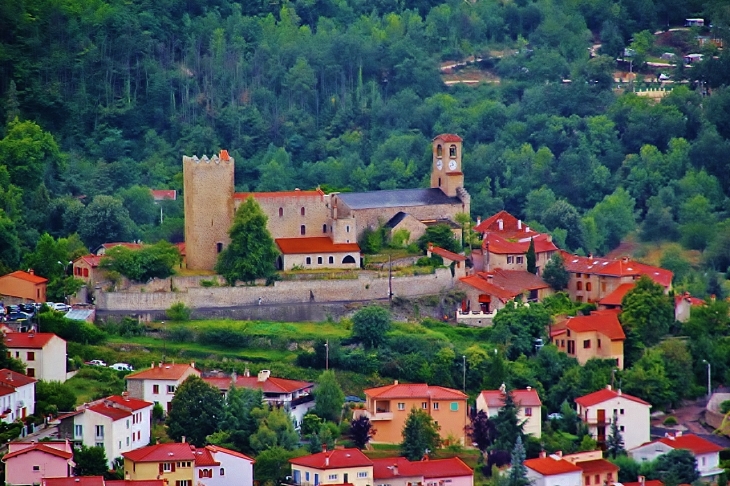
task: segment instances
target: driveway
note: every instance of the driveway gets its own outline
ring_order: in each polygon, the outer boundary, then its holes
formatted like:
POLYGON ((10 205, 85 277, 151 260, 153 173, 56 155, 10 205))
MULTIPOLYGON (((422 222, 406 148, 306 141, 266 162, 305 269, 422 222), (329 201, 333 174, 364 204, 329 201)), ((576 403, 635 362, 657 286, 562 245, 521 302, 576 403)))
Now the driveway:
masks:
POLYGON ((678 421, 678 426, 667 427, 662 424, 666 416, 651 420, 651 434, 652 438, 662 437, 667 433, 673 433, 680 431, 697 435, 725 448, 730 448, 730 440, 727 436, 713 434, 714 430, 704 425, 700 421, 703 417, 707 400, 704 398, 698 400, 685 402, 682 406, 674 410, 672 414, 678 421))

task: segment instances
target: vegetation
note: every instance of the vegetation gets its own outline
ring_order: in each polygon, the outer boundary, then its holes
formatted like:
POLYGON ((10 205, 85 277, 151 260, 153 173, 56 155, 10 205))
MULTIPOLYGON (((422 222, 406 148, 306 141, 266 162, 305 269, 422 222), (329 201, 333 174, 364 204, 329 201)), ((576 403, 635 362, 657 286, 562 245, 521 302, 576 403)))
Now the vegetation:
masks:
POLYGON ((345 396, 336 378, 333 370, 323 371, 318 380, 318 384, 314 391, 316 403, 314 411, 320 418, 338 423, 341 419, 345 396))
POLYGON ((353 323, 352 340, 363 343, 366 348, 376 348, 381 344, 386 343, 386 335, 391 326, 391 316, 389 310, 380 306, 370 305, 356 312, 352 319, 353 323))
POLYGON ((103 268, 116 272, 135 282, 146 282, 154 278, 165 279, 174 273, 174 268, 180 264, 181 256, 178 249, 169 243, 163 241, 152 245, 145 245, 138 249, 131 249, 121 245, 108 249, 100 264, 103 268))
POLYGON ((206 444, 206 437, 219 429, 223 411, 223 405, 220 392, 195 375, 191 375, 177 389, 171 404, 172 408, 168 414, 167 421, 168 435, 174 440, 179 442, 185 435, 187 442, 200 447, 206 444))
POLYGON ((403 441, 400 448, 401 455, 412 461, 420 461, 425 455, 435 451, 440 446, 441 440, 439 434, 439 427, 428 413, 413 407, 409 413, 403 428, 403 441))
POLYGON ((188 321, 190 318, 192 310, 186 306, 183 302, 176 302, 165 312, 168 319, 177 322, 188 321))

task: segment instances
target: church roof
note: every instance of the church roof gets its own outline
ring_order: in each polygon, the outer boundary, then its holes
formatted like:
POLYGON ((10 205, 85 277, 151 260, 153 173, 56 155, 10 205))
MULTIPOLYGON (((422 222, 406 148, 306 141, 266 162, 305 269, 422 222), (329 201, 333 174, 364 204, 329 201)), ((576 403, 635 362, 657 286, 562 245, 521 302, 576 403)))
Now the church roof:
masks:
POLYGON ((409 189, 387 190, 353 193, 340 193, 336 196, 343 201, 350 209, 358 209, 381 208, 438 205, 441 204, 446 205, 461 204, 461 200, 456 197, 450 197, 443 193, 441 189, 437 188, 429 188, 425 189, 409 189))

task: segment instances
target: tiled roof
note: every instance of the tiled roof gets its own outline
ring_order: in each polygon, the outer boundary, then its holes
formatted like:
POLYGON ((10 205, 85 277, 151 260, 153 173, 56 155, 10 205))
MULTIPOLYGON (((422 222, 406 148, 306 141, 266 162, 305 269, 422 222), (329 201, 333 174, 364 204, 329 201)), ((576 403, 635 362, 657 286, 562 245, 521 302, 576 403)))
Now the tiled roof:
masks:
POLYGON ((395 384, 389 385, 363 390, 367 396, 375 398, 429 398, 438 400, 455 399, 466 399, 467 397, 463 392, 453 389, 437 386, 431 386, 427 384, 395 384))
POLYGON ((33 332, 27 333, 21 333, 13 332, 5 334, 5 343, 7 347, 13 349, 20 348, 41 349, 57 335, 51 333, 37 333, 33 332))
POLYGON ((123 453, 122 456, 127 459, 134 462, 166 462, 183 460, 188 461, 194 461, 196 457, 194 453, 194 447, 187 443, 166 443, 147 446, 127 452, 123 453))
POLYGON ((302 237, 300 238, 278 238, 274 240, 283 254, 300 254, 323 253, 332 253, 361 252, 357 243, 335 243, 328 237, 302 237))
POLYGON ((439 139, 445 142, 461 142, 463 141, 461 137, 455 134, 446 133, 444 134, 440 134, 436 136, 433 140, 435 141, 435 140, 439 139))
POLYGON ((141 410, 145 408, 153 406, 153 403, 138 399, 127 396, 113 395, 103 399, 106 401, 111 402, 125 408, 129 408, 130 410, 135 411, 141 410))
POLYGON ((479 223, 474 230, 480 233, 487 233, 492 234, 496 233, 504 238, 513 239, 511 238, 519 239, 521 238, 540 235, 541 234, 532 230, 520 220, 506 211, 502 210, 479 223), (502 219, 502 230, 499 229, 499 220, 502 219))
POLYGON ((114 421, 126 418, 136 411, 153 406, 153 404, 142 400, 115 395, 89 404, 87 409, 111 418, 114 421))
POLYGON ((242 453, 232 450, 218 446, 213 445, 209 445, 204 447, 214 454, 221 453, 226 454, 243 459, 253 462, 255 462, 254 459, 242 453))
POLYGON ((705 305, 706 302, 702 299, 697 298, 691 296, 687 291, 683 294, 675 296, 675 305, 676 305, 683 300, 687 301, 691 306, 700 306, 705 305))
POLYGON ((0 369, 0 383, 14 388, 19 387, 37 382, 37 380, 33 378, 23 374, 7 369, 0 369))
POLYGON ((355 193, 341 193, 337 194, 337 198, 341 200, 351 209, 385 208, 398 207, 440 205, 462 205, 461 200, 456 197, 447 196, 438 188, 429 188, 427 189, 407 189, 385 190, 355 193))
POLYGON ((263 192, 243 193, 234 193, 234 199, 246 200, 250 195, 256 199, 279 198, 301 197, 316 198, 321 198, 325 195, 321 190, 309 191, 294 190, 294 191, 263 192))
POLYGON ((177 200, 177 190, 152 190, 153 199, 156 201, 165 200, 177 200))
POLYGON ((524 466, 531 469, 544 476, 549 476, 574 472, 578 472, 582 471, 578 466, 564 459, 547 456, 549 457, 524 460, 524 466))
POLYGON ((634 283, 624 283, 619 285, 615 290, 600 300, 599 303, 600 305, 613 306, 621 306, 622 304, 623 298, 629 290, 633 289, 635 285, 634 283))
POLYGON ((600 311, 593 311, 589 316, 578 316, 570 318, 565 322, 565 326, 572 331, 577 333, 588 332, 597 332, 607 337, 613 341, 625 340, 626 336, 618 319, 618 312, 615 310, 604 310, 600 311))
MULTIPOLYGON (((521 406, 526 406, 530 407, 542 405, 541 401, 537 392, 535 389, 519 389, 517 390, 512 390, 511 393, 513 400, 521 406)), ((480 394, 490 408, 501 408, 504 404, 504 394, 499 390, 484 390, 480 394)))
POLYGON ((167 486, 166 480, 158 479, 151 479, 149 480, 107 480, 105 483, 106 486, 167 486))
POLYGON ((94 269, 98 267, 103 256, 101 255, 88 254, 80 257, 75 260, 74 263, 75 264, 79 262, 83 262, 87 264, 94 269))
POLYGON ((289 462, 293 464, 322 470, 346 468, 366 466, 370 466, 374 463, 358 449, 354 448, 348 449, 337 449, 330 451, 322 452, 292 459, 289 462))
POLYGON ((460 281, 482 292, 498 298, 504 302, 511 300, 521 292, 515 292, 501 288, 496 285, 477 275, 472 275, 470 276, 460 278, 460 281))
POLYGON ((621 484, 624 486, 664 486, 663 482, 659 480, 646 480, 642 482, 622 482, 621 484))
MULTIPOLYGON (((105 484, 103 476, 82 476, 78 477, 67 477, 45 478, 42 481, 42 486, 105 486, 105 484)), ((109 482, 106 483, 108 486, 109 482)))
POLYGON ((604 459, 596 459, 594 460, 582 461, 574 463, 585 473, 614 472, 618 471, 619 467, 612 463, 604 459))
POLYGON ((536 290, 550 287, 542 278, 525 270, 512 270, 498 269, 491 272, 480 272, 479 276, 484 278, 492 275, 492 282, 499 287, 515 292, 515 295, 525 292, 527 290, 536 290))
POLYGON ((424 479, 428 479, 450 477, 473 476, 474 471, 460 459, 456 457, 445 459, 418 461, 410 461, 404 457, 386 458, 372 459, 373 465, 373 478, 376 480, 387 480, 396 477, 416 477, 423 476, 424 479))
POLYGON ((66 459, 70 459, 73 457, 73 453, 55 448, 45 443, 33 443, 28 447, 8 453, 2 459, 5 463, 8 459, 33 451, 37 451, 49 454, 66 459))
POLYGON ((35 284, 40 284, 45 283, 49 280, 40 276, 24 271, 18 270, 0 277, 0 279, 11 277, 26 281, 35 284))
POLYGON ((466 257, 463 255, 457 254, 448 250, 435 246, 430 245, 429 249, 432 253, 453 261, 457 261, 461 262, 466 261, 466 257))
MULTIPOLYGON (((239 388, 256 389, 260 389, 265 393, 291 393, 308 388, 313 387, 314 383, 303 381, 272 377, 268 377, 265 381, 259 381, 257 376, 237 376, 235 386, 239 388)), ((205 377, 204 380, 211 385, 223 391, 228 390, 231 386, 231 377, 205 377)))
POLYGON ((651 405, 647 402, 641 399, 628 394, 613 390, 608 387, 584 396, 576 398, 574 402, 585 408, 602 403, 608 400, 618 397, 639 403, 650 407, 651 405))
POLYGON ((687 449, 695 455, 718 452, 724 449, 723 448, 703 438, 693 434, 683 434, 680 436, 662 437, 656 441, 667 445, 675 449, 687 449))
POLYGON ((194 452, 195 456, 195 467, 219 466, 220 462, 215 460, 210 450, 206 448, 196 448, 194 452))
POLYGON ((609 259, 594 257, 583 257, 562 252, 566 270, 572 273, 581 273, 622 277, 629 276, 637 276, 646 275, 655 282, 667 288, 671 285, 673 273, 671 271, 634 261, 627 258, 615 259, 609 259))
POLYGON ((95 412, 110 418, 115 421, 130 417, 132 414, 130 411, 115 407, 103 403, 99 403, 88 407, 88 410, 95 412))
POLYGON ((186 254, 186 243, 184 242, 179 242, 181 243, 177 243, 176 245, 181 256, 185 256, 186 254))
POLYGON ((185 374, 190 369, 194 370, 195 374, 200 375, 199 371, 189 364, 167 364, 167 363, 160 366, 155 366, 129 374, 124 378, 127 380, 134 379, 138 379, 142 380, 146 379, 155 380, 180 380, 185 374))
POLYGON ((529 249, 531 239, 534 243, 536 253, 541 253, 553 251, 559 250, 554 244, 550 236, 545 234, 539 234, 535 233, 531 236, 520 236, 519 239, 509 239, 499 234, 492 233, 488 233, 484 239, 482 246, 484 250, 494 254, 526 254, 529 249))

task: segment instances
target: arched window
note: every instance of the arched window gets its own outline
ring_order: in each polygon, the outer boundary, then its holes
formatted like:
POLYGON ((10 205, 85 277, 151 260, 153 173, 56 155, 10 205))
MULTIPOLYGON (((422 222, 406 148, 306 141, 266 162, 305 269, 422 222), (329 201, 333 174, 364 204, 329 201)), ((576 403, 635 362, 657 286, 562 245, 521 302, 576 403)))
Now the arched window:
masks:
POLYGON ((283 213, 284 213, 283 207, 280 207, 278 211, 279 215, 279 217, 283 217, 283 213))
POLYGON ((223 248, 223 244, 222 242, 218 242, 217 244, 216 242, 217 253, 221 253, 223 248))
POLYGON ((220 475, 223 476, 225 475, 225 470, 224 468, 220 468, 220 475))
POLYGON ((306 261, 305 259, 307 265, 311 265, 311 257, 306 257, 306 261))
POLYGON ((443 149, 441 144, 438 144, 437 147, 437 157, 442 157, 443 149))
POLYGON ((318 258, 317 256, 317 264, 321 265, 323 263, 323 259, 320 255, 318 258))
POLYGON ((329 264, 334 264, 334 258, 333 256, 329 256, 328 261, 329 264))
POLYGON ((350 255, 348 255, 344 257, 342 261, 343 264, 354 264, 356 263, 354 257, 350 255))
POLYGON ((449 155, 451 158, 455 158, 457 155, 457 149, 456 145, 452 144, 449 148, 449 155))
POLYGON ((306 230, 305 225, 301 225, 300 228, 300 233, 301 235, 305 235, 306 234, 306 230))
POLYGON ((592 286, 591 282, 586 282, 585 289, 586 291, 590 291, 592 290, 592 286))
POLYGON ((301 212, 301 216, 305 216, 305 207, 301 207, 300 214, 301 212))
POLYGON ((576 284, 576 290, 581 290, 583 289, 583 285, 581 281, 578 281, 576 284))
POLYGON ((327 224, 323 224, 322 231, 323 229, 323 233, 327 233, 327 224))

